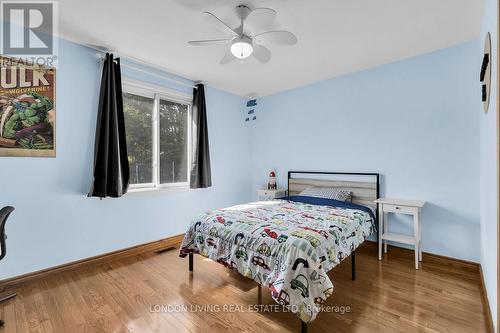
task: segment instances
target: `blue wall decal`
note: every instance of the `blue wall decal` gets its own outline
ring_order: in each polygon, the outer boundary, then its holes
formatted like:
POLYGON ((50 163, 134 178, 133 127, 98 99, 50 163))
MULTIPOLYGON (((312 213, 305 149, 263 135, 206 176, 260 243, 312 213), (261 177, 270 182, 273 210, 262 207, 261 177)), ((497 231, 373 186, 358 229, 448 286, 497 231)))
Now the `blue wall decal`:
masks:
POLYGON ((256 99, 252 99, 252 100, 247 101, 247 107, 253 107, 257 105, 256 99))
POLYGON ((249 108, 244 110, 246 110, 245 117, 245 122, 248 122, 256 120, 256 115, 255 117, 256 112, 257 100, 255 99, 251 99, 253 100, 248 100, 246 103, 246 107, 249 108), (248 115, 254 115, 254 116, 250 118, 248 115))

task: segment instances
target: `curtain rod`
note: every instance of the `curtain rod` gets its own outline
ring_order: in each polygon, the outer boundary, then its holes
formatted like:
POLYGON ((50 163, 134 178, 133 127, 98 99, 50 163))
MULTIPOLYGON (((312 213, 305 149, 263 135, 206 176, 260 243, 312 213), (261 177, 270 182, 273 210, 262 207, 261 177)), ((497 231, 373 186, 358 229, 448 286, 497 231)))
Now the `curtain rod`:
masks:
MULTIPOLYGON (((161 74, 131 65, 121 63, 121 66, 124 67, 152 76, 178 84, 184 86, 192 88, 197 89, 197 86, 192 84, 187 83, 161 74)), ((98 61, 103 61, 105 58, 104 53, 106 52, 99 50, 96 49, 97 53, 96 54, 98 61)), ((132 61, 135 61, 134 58, 123 56, 123 58, 131 58, 132 61)), ((147 65, 150 66, 155 66, 153 65, 147 65)))

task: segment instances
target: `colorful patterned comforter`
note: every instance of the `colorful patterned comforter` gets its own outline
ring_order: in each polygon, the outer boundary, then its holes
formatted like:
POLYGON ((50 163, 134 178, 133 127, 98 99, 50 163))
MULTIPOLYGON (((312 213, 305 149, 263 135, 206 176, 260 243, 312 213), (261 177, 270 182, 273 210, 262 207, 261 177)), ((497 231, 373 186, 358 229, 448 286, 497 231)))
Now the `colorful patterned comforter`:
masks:
POLYGON ((361 244, 375 229, 373 216, 364 209, 343 208, 284 200, 274 200, 240 205, 218 210, 203 214, 194 220, 186 233, 181 246, 180 256, 184 257, 190 253, 198 253, 242 274, 269 288, 274 300, 280 304, 287 306, 289 311, 296 313, 303 322, 313 321, 321 308, 321 304, 332 294, 333 285, 326 273, 337 265, 361 244))

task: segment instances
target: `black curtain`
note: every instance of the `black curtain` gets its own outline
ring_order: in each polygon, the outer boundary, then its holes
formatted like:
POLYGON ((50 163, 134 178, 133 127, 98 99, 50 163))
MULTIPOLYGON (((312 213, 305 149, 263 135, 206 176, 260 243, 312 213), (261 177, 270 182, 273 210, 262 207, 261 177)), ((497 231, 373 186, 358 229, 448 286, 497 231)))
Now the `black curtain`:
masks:
POLYGON ((192 165, 190 179, 190 188, 206 188, 212 186, 209 147, 208 129, 205 97, 204 84, 198 84, 193 90, 193 108, 192 112, 193 126, 192 134, 193 138, 193 148, 192 165))
POLYGON ((120 197, 126 193, 129 185, 129 167, 126 144, 121 77, 120 62, 119 58, 113 60, 113 54, 108 53, 104 62, 102 75, 95 140, 94 157, 94 180, 88 196, 98 197, 102 198, 107 197, 120 197))

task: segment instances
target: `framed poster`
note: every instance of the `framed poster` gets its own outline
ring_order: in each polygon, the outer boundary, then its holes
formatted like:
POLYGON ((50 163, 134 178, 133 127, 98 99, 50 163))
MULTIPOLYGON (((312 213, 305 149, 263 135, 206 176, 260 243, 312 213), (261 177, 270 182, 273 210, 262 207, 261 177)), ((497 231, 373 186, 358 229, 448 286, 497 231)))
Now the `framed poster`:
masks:
POLYGON ((26 63, 19 59, 8 57, 0 56, 0 156, 54 157, 56 156, 55 146, 56 142, 55 85, 55 68, 35 65, 26 63))

